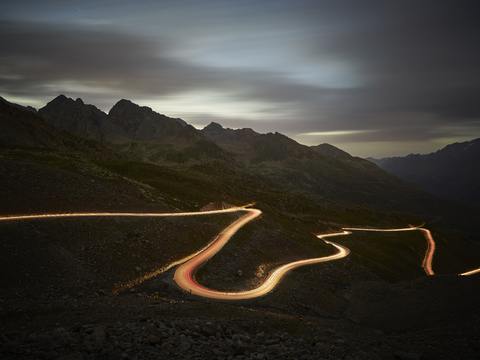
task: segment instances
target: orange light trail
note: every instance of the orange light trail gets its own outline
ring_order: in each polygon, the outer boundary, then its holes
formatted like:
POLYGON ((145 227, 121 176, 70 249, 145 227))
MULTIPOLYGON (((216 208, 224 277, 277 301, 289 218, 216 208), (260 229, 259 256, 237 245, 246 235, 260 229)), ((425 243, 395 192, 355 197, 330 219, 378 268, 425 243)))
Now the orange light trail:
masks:
MULTIPOLYGON (((268 293, 274 289, 284 275, 292 269, 302 266, 339 259, 345 257, 350 253, 349 249, 343 246, 324 240, 325 242, 334 246, 338 251, 336 254, 324 257, 297 261, 286 264, 277 268, 271 272, 260 286, 251 290, 239 292, 224 292, 208 289, 198 284, 193 277, 194 271, 203 264, 216 253, 220 250, 220 249, 240 227, 261 214, 259 210, 252 209, 252 214, 238 220, 222 232, 218 237, 219 244, 208 249, 203 253, 180 266, 175 273, 174 278, 178 285, 186 291, 199 296, 218 299, 229 300, 233 300, 248 299, 262 296, 268 293)), ((321 235, 317 236, 320 238, 349 234, 349 232, 345 231, 340 233, 321 235)))
MULTIPOLYGON (((174 275, 175 282, 183 289, 193 294, 209 298, 235 300, 252 298, 262 296, 273 290, 285 274, 296 267, 339 259, 348 256, 350 252, 348 248, 324 239, 330 237, 347 235, 354 231, 392 232, 421 230, 428 242, 428 246, 422 266, 428 275, 433 275, 432 264, 435 247, 435 242, 429 230, 419 227, 413 227, 393 229, 353 228, 343 228, 341 232, 337 233, 317 235, 318 238, 335 247, 338 251, 334 255, 297 261, 280 266, 271 272, 260 286, 251 290, 240 292, 224 292, 208 289, 197 283, 193 277, 196 270, 218 252, 240 228, 262 214, 260 210, 249 208, 255 204, 249 204, 244 206, 218 210, 199 212, 159 213, 76 213, 6 216, 0 217, 0 221, 50 218, 81 217, 162 217, 203 215, 242 211, 249 213, 235 221, 222 231, 208 244, 200 250, 184 258, 170 264, 161 269, 146 275, 141 279, 134 280, 132 284, 160 274, 175 266, 180 265, 174 275)), ((480 268, 460 274, 465 276, 480 273, 480 268)), ((116 289, 113 293, 117 293, 121 289, 116 289)))
MULTIPOLYGON (((271 291, 285 274, 296 267, 343 258, 349 254, 350 250, 345 247, 323 239, 329 237, 350 234, 346 231, 339 233, 321 235, 317 236, 338 250, 336 254, 324 257, 297 261, 281 266, 270 273, 264 282, 257 289, 241 292, 221 292, 205 288, 196 282, 193 277, 195 271, 219 251, 240 228, 262 214, 261 210, 247 208, 254 204, 250 204, 241 207, 201 212, 165 213, 74 213, 8 216, 0 217, 0 221, 6 221, 32 219, 78 217, 113 217, 117 216, 134 217, 159 217, 203 215, 242 211, 249 213, 231 224, 225 229, 212 241, 199 251, 166 266, 162 269, 156 271, 132 282, 133 285, 148 278, 155 276, 177 265, 181 264, 174 274, 174 279, 180 287, 189 292, 204 297, 234 300, 251 298, 261 296, 271 291)), ((121 288, 114 289, 114 294, 120 292, 121 288)))
POLYGON ((428 245, 422 265, 427 275, 435 275, 432 269, 432 265, 433 257, 435 250, 435 243, 430 231, 426 229, 419 227, 407 227, 409 228, 385 229, 363 228, 344 228, 344 230, 359 231, 387 232, 393 232, 410 231, 419 230, 423 232, 426 239, 428 243, 428 245))
POLYGON ((223 213, 230 212, 234 212, 238 211, 243 210, 250 205, 247 205, 243 207, 236 207, 227 209, 199 212, 166 213, 107 213, 109 212, 101 213, 74 213, 52 214, 27 215, 11 216, 6 216, 0 217, 0 221, 4 221, 47 218, 54 218, 77 217, 113 217, 117 216, 124 217, 160 217, 183 216, 203 215, 223 213))

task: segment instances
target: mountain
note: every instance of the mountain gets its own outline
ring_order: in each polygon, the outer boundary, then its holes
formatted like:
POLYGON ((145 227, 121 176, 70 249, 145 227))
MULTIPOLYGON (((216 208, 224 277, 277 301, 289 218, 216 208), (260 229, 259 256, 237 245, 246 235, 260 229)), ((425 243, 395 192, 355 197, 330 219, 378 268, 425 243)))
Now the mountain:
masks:
MULTIPOLYGON (((435 213, 434 209, 445 208, 446 201, 433 196, 414 184, 389 173, 368 161, 351 155, 328 144, 310 147, 301 144, 279 133, 260 134, 250 129, 224 129, 220 124, 212 123, 200 131, 223 147, 227 152, 247 169, 258 173, 276 183, 296 191, 313 196, 319 201, 327 201, 345 205, 357 204, 365 207, 388 211, 392 210, 425 215, 435 213)), ((451 204, 453 209, 459 206, 451 204)))
POLYGON ((405 157, 382 158, 378 160, 370 158, 368 159, 387 171, 419 185, 430 192, 436 195, 458 199, 477 207, 480 207, 480 138, 467 142, 450 144, 444 148, 433 153, 424 155, 416 154, 411 154, 405 157))
POLYGON ((121 157, 113 151, 93 140, 83 138, 64 130, 59 130, 52 125, 48 123, 41 117, 30 111, 21 110, 20 108, 12 106, 4 102, 0 102, 0 144, 3 148, 7 148, 11 147, 15 148, 19 146, 39 148, 47 150, 59 149, 63 151, 80 154, 91 158, 100 159, 118 159, 121 157))
POLYGON ((101 124, 107 115, 93 105, 85 105, 81 99, 74 100, 62 95, 60 95, 38 111, 38 115, 40 116, 60 130, 65 130, 83 137, 92 139, 101 142, 102 140, 101 124))
POLYGON ((60 95, 38 111, 39 115, 59 129, 64 129, 81 136, 96 140, 129 159, 160 164, 190 164, 212 159, 231 162, 233 161, 221 148, 180 119, 174 119, 158 113, 147 107, 135 104, 128 100, 123 99, 117 102, 107 114, 92 105, 85 105, 81 99, 74 100, 63 95, 60 95))
POLYGON ((35 113, 38 111, 33 107, 29 106, 25 106, 27 107, 18 104, 12 103, 8 101, 1 97, 0 98, 0 102, 2 102, 14 107, 18 108, 22 110, 29 111, 35 113))
POLYGON ((178 133, 183 127, 179 122, 162 114, 157 113, 147 107, 137 105, 128 100, 122 99, 114 105, 104 123, 104 131, 108 134, 116 131, 121 135, 129 139, 146 141, 153 140, 164 141, 178 133))
POLYGON ((352 156, 346 152, 332 145, 326 143, 315 146, 312 146, 311 148, 322 154, 330 156, 335 158, 342 159, 352 159, 352 156))

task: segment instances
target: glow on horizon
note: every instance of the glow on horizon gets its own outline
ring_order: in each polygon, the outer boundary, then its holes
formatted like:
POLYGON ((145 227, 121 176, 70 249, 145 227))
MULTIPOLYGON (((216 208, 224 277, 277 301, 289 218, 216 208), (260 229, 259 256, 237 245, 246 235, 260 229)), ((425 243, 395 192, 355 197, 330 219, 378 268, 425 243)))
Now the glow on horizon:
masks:
POLYGON ((350 141, 343 139, 340 135, 337 139, 335 136, 325 137, 316 137, 312 136, 310 140, 308 137, 297 138, 295 134, 290 137, 303 145, 312 146, 327 143, 332 145, 348 153, 353 156, 364 158, 370 157, 378 159, 389 157, 403 157, 412 154, 427 154, 435 152, 452 143, 472 140, 472 137, 467 139, 457 138, 451 138, 450 141, 441 141, 441 139, 437 139, 413 141, 350 141))
POLYGON ((141 101, 158 113, 159 111, 155 109, 162 109, 161 113, 174 117, 180 117, 189 124, 198 122, 194 120, 200 116, 204 118, 209 117, 214 121, 222 121, 230 119, 238 119, 255 122, 269 120, 280 119, 290 115, 289 111, 263 101, 246 99, 242 100, 238 98, 242 95, 231 93, 203 90, 205 91, 192 91, 187 93, 175 94, 141 101))
POLYGON ((315 132, 301 133, 296 135, 297 137, 308 136, 335 136, 352 135, 371 132, 375 131, 373 130, 337 130, 335 131, 315 132))

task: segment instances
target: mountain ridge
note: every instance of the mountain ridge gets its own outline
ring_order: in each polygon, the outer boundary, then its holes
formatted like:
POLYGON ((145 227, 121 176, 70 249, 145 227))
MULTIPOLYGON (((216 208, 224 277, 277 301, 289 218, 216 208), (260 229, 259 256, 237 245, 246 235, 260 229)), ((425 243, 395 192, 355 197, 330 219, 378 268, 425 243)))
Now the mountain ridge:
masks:
POLYGON ((22 110, 29 111, 35 113, 37 113, 37 109, 31 106, 24 106, 14 103, 8 101, 2 97, 0 95, 0 102, 2 102, 14 107, 18 108, 22 110))
MULTIPOLYGON (((396 176, 392 176, 364 159, 352 157, 347 153, 330 145, 328 146, 311 147, 303 145, 279 133, 259 134, 250 129, 224 129, 218 124, 211 124, 200 131, 208 137, 223 146, 234 158, 248 169, 259 173, 266 177, 294 190, 314 193, 321 198, 386 210, 392 207, 388 203, 393 194, 386 195, 383 190, 395 188, 395 192, 400 191, 418 193, 418 195, 411 195, 410 201, 415 201, 416 196, 422 197, 420 188, 396 176), (337 155, 331 156, 321 152, 329 152, 337 155)), ((397 211, 405 211, 405 207, 399 206, 402 199, 396 199, 397 211)))
POLYGON ((151 108, 135 104, 129 100, 123 99, 119 100, 107 114, 98 109, 93 105, 85 105, 81 99, 73 100, 61 94, 37 112, 48 122, 59 128, 68 130, 78 135, 94 139, 124 156, 132 160, 143 161, 159 164, 189 164, 203 161, 207 159, 214 158, 218 160, 231 162, 232 160, 222 149, 195 130, 192 126, 187 124, 181 119, 176 119, 154 112, 151 108), (83 131, 84 128, 90 128, 89 132, 83 131))
POLYGON ((383 169, 391 173, 413 182, 421 186, 432 193, 438 195, 458 199, 477 207, 480 208, 480 163, 480 138, 469 141, 450 144, 435 152, 428 154, 411 154, 405 157, 399 157, 376 159, 371 158, 368 160, 375 163, 383 169))
POLYGON ((116 160, 121 158, 118 154, 102 145, 94 140, 81 137, 65 130, 60 130, 51 124, 47 123, 43 118, 33 112, 9 105, 4 102, 0 102, 0 144, 4 147, 14 147, 18 145, 49 149, 59 149, 70 152, 82 154, 92 158, 116 160))

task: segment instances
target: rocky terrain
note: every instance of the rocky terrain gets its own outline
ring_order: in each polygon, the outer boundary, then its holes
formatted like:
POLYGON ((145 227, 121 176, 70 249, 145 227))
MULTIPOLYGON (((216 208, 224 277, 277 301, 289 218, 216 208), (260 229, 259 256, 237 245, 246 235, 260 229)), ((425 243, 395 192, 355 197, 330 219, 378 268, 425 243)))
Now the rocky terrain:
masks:
POLYGON ((131 160, 144 161, 157 164, 189 164, 214 159, 230 162, 234 160, 218 146, 182 120, 169 117, 155 112, 147 107, 137 105, 128 100, 123 99, 117 102, 107 115, 93 105, 85 105, 81 99, 74 100, 60 95, 38 111, 39 115, 57 128, 90 139, 97 141, 131 160))
MULTIPOLYGON (((389 353, 391 358, 411 359, 420 358, 419 353, 408 353, 398 349, 398 345, 395 341, 389 340, 379 331, 370 330, 361 336, 349 336, 346 324, 334 323, 329 324, 308 322, 308 328, 293 332, 271 328, 269 318, 274 316, 254 316, 247 321, 232 316, 221 319, 199 318, 171 318, 162 316, 138 315, 139 302, 144 305, 148 300, 132 298, 124 302, 134 303, 135 310, 127 309, 136 314, 120 317, 113 323, 87 323, 77 322, 73 325, 62 325, 58 323, 50 329, 6 331, 2 336, 2 359, 32 358, 75 359, 103 358, 108 359, 152 359, 167 358, 190 359, 332 359, 380 359, 389 353), (377 345, 372 349, 371 344, 377 345)), ((149 314, 155 306, 160 308, 157 302, 151 301, 149 314)), ((77 320, 82 318, 76 310, 77 320)), ((292 320, 287 319, 285 325, 292 320)))
MULTIPOLYGON (((167 296, 163 293, 151 294, 139 292, 129 292, 119 296, 104 295, 35 299, 24 299, 13 302, 3 297, 1 303, 1 315, 0 356, 4 359, 161 359, 165 358, 184 359, 436 359, 477 359, 480 348, 480 341, 477 330, 480 314, 471 306, 465 309, 453 306, 451 313, 443 312, 445 318, 438 318, 435 312, 447 305, 454 305, 453 299, 437 301, 441 304, 432 312, 423 310, 421 324, 414 325, 408 313, 403 313, 406 319, 402 327, 367 326, 345 317, 323 317, 304 315, 252 306, 247 303, 216 302, 190 298, 179 294, 167 296)), ((368 295, 369 309, 385 305, 385 289, 375 295, 368 295)), ((385 313, 375 317, 387 322, 393 319, 385 313)), ((350 302, 349 309, 360 304, 359 300, 350 302)), ((433 299, 418 297, 431 304, 433 299)), ((418 282, 413 286, 426 287, 418 282)), ((478 286, 478 279, 470 284, 478 286)), ((442 288, 442 279, 436 284, 442 288)))

